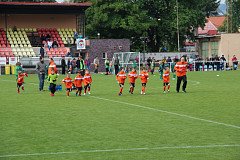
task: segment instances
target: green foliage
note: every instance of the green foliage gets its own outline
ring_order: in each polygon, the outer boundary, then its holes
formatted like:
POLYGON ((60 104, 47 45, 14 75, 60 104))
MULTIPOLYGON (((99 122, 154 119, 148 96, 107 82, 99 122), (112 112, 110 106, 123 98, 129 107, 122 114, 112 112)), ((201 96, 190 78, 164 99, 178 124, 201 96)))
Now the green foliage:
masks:
MULTIPOLYGON (((176 4, 177 0, 92 0, 93 6, 88 9, 86 13, 87 17, 87 34, 91 37, 97 37, 97 33, 100 33, 102 38, 128 38, 132 40, 132 50, 143 50, 143 45, 147 44, 146 50, 151 51, 159 51, 160 47, 168 47, 170 51, 177 50, 177 8, 176 4), (147 37, 146 39, 142 37, 147 37)), ((178 0, 179 29, 180 33, 180 41, 184 42, 185 36, 194 37, 188 28, 194 28, 200 26, 204 26, 206 16, 207 16, 218 7, 219 3, 217 0, 192 0, 191 2, 184 0, 178 0)))

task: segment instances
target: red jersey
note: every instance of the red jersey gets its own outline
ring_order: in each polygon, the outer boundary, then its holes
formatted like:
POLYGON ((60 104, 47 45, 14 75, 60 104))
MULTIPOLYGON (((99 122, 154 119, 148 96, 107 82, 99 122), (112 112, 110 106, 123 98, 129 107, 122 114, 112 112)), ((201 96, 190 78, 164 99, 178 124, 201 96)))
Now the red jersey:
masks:
POLYGON ((144 71, 142 71, 139 76, 140 76, 141 82, 142 83, 147 83, 149 75, 148 76, 148 72, 144 71))
POLYGON ((116 78, 117 80, 120 84, 124 84, 126 77, 127 79, 125 72, 124 71, 120 71, 117 75, 116 78))
POLYGON ((18 76, 17 83, 21 84, 24 83, 24 76, 28 77, 28 74, 26 73, 19 73, 18 76))
POLYGON ((74 83, 75 87, 82 87, 82 85, 84 78, 82 75, 77 75, 74 80, 74 83))
POLYGON ((135 83, 135 82, 138 77, 137 72, 135 71, 136 72, 132 71, 128 74, 129 82, 130 83, 135 83))
POLYGON ((163 82, 165 83, 169 83, 170 81, 170 72, 169 71, 165 71, 163 74, 163 82))
POLYGON ((57 67, 55 63, 53 62, 55 61, 51 61, 49 64, 48 73, 48 75, 51 74, 52 69, 55 71, 53 72, 57 74, 57 67))
POLYGON ((73 81, 72 80, 69 76, 69 78, 67 77, 62 80, 62 81, 65 85, 66 88, 72 88, 73 81))
POLYGON ((179 77, 186 75, 188 63, 186 62, 177 62, 174 68, 176 71, 176 75, 179 77))
POLYGON ((92 79, 90 74, 89 73, 84 75, 84 80, 83 81, 85 86, 92 83, 92 79))

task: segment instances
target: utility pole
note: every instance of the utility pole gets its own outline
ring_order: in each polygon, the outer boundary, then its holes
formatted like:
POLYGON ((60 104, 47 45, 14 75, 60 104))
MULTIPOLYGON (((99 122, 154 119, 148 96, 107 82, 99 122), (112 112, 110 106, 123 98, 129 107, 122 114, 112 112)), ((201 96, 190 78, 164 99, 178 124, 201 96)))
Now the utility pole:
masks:
POLYGON ((179 28, 179 12, 178 14, 179 10, 178 12, 179 7, 178 4, 178 0, 176 0, 176 4, 177 18, 177 42, 178 40, 177 44, 178 52, 180 52, 180 41, 179 28))

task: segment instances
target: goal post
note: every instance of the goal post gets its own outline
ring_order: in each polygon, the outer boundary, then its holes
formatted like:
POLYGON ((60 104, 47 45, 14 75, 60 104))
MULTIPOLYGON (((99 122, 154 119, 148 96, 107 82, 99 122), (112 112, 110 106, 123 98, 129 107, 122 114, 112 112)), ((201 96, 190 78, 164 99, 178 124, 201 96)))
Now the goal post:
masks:
POLYGON ((120 65, 122 68, 123 66, 128 73, 129 69, 134 68, 139 71, 140 74, 141 67, 143 64, 143 54, 142 54, 139 52, 117 52, 113 54, 113 61, 118 57, 120 64, 120 65))

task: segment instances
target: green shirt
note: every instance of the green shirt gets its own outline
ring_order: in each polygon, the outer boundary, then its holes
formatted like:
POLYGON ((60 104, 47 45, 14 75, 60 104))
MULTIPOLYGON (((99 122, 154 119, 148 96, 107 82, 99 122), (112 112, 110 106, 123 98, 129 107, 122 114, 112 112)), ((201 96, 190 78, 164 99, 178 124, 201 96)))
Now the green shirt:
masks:
POLYGON ((56 84, 56 83, 58 76, 57 74, 52 74, 48 75, 48 81, 51 83, 56 84))

